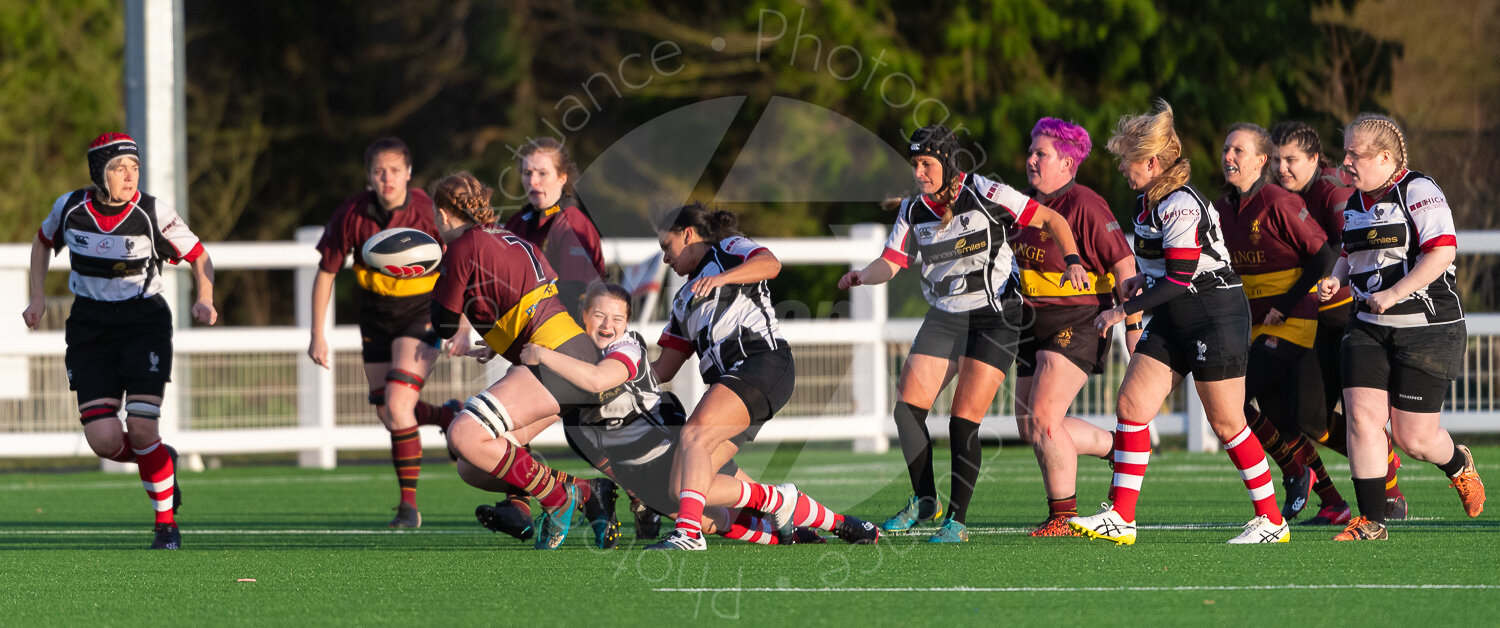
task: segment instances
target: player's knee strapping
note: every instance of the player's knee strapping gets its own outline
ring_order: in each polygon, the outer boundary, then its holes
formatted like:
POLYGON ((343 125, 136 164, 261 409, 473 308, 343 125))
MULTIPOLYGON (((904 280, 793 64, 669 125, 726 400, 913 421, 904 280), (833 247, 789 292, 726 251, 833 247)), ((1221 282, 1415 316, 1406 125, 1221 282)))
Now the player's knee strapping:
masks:
POLYGON ((95 421, 108 418, 117 418, 119 407, 113 404, 101 404, 80 410, 80 420, 81 424, 86 426, 95 421))
POLYGON ((498 398, 488 391, 482 391, 466 401, 463 413, 472 417, 496 438, 514 439, 508 435, 513 427, 508 411, 498 398))
POLYGON ((385 388, 384 387, 371 390, 368 396, 368 400, 371 405, 379 407, 386 405, 385 392, 385 388))
POLYGON ((127 418, 134 418, 152 420, 156 420, 160 418, 161 410, 160 405, 141 401, 128 401, 125 406, 127 418))
POLYGON ((407 371, 399 369, 392 369, 386 373, 385 379, 388 387, 392 384, 398 384, 407 386, 420 393, 425 384, 425 379, 417 374, 407 371))

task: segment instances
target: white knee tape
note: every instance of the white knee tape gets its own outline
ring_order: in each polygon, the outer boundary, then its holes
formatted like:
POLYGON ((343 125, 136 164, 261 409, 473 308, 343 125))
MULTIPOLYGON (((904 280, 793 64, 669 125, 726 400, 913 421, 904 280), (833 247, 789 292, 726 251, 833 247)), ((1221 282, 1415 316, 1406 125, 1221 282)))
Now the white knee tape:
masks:
POLYGON ((131 416, 149 419, 159 419, 161 412, 160 406, 155 404, 137 401, 127 402, 124 408, 128 417, 131 416))
POLYGON ((496 438, 504 438, 511 439, 508 434, 512 428, 511 419, 505 407, 494 395, 487 391, 483 391, 468 399, 465 404, 464 413, 469 414, 496 438))

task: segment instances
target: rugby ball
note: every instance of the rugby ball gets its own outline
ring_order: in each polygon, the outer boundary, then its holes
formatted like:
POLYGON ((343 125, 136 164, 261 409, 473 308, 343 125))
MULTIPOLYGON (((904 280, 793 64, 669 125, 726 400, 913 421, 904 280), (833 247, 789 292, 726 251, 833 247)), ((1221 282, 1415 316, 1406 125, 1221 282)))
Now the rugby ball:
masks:
POLYGON ((379 232, 367 240, 362 248, 362 256, 366 264, 380 273, 397 278, 410 278, 423 276, 436 270, 442 258, 442 247, 432 236, 418 229, 406 228, 391 228, 379 232))

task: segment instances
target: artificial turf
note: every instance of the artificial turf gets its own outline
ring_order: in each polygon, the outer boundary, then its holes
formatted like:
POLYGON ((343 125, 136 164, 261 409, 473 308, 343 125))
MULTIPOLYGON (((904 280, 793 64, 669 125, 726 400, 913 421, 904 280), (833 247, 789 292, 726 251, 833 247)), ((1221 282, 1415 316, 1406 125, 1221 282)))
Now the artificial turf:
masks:
MULTIPOLYGON (((754 622, 758 625, 1291 625, 1415 625, 1436 620, 1488 625, 1500 614, 1500 504, 1474 520, 1464 516, 1445 478, 1434 467, 1409 460, 1401 475, 1413 518, 1391 524, 1389 542, 1333 543, 1334 528, 1294 527, 1290 544, 1232 547, 1224 544, 1252 514, 1242 483, 1223 454, 1155 453, 1143 487, 1138 544, 1124 547, 1078 538, 1031 538, 1024 534, 1046 514, 1039 475, 1028 447, 990 447, 969 519, 973 539, 961 545, 929 545, 930 526, 868 546, 843 545, 760 547, 714 537, 702 553, 641 552, 622 498, 623 546, 610 552, 593 549, 587 527, 575 530, 561 550, 545 552, 478 527, 472 508, 493 498, 461 483, 446 460, 428 457, 420 485, 423 528, 395 533, 385 528, 398 492, 388 465, 347 465, 331 471, 252 466, 183 474, 182 551, 150 551, 149 506, 135 476, 97 473, 0 474, 0 625, 308 625, 384 623, 398 625, 613 625, 754 622)), ((784 445, 753 448, 739 457, 745 469, 766 481, 790 481, 829 506, 878 523, 901 507, 910 492, 899 453, 854 455, 845 447, 784 445)), ((1110 472, 1101 460, 1081 459, 1078 502, 1087 515, 1106 493, 1110 472)), ((1500 448, 1475 448, 1482 475, 1494 476, 1500 448)), ((1353 500, 1342 458, 1328 454, 1330 468, 1347 498, 1353 500)))

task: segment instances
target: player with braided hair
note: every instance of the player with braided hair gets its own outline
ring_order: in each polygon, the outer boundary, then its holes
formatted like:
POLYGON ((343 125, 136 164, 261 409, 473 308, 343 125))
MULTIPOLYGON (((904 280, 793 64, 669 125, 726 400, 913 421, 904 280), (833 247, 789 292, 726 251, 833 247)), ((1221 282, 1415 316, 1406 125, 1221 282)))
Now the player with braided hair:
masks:
POLYGON ((1469 448, 1456 443, 1440 423, 1440 411, 1453 379, 1462 367, 1467 335, 1455 278, 1456 230, 1447 200, 1432 178, 1408 169, 1407 141, 1399 125, 1388 116, 1366 113, 1355 118, 1345 129, 1343 164, 1358 192, 1344 206, 1343 254, 1332 276, 1319 284, 1319 298, 1330 299, 1343 284, 1351 287, 1356 311, 1346 330, 1342 346, 1342 377, 1351 470, 1359 513, 1334 540, 1387 539, 1383 474, 1385 427, 1389 422, 1395 442, 1412 457, 1438 466, 1450 479, 1468 516, 1476 517, 1484 510, 1484 488, 1469 448))
POLYGON ((412 167, 410 149, 399 138, 385 137, 373 141, 364 153, 368 189, 346 200, 334 213, 317 245, 321 259, 313 287, 311 338, 307 355, 317 364, 329 369, 332 363, 324 328, 335 277, 349 254, 354 253, 355 297, 362 342, 362 355, 370 400, 382 425, 390 432, 392 463, 397 475, 400 497, 391 528, 417 528, 422 523, 416 497, 422 453, 419 425, 435 425, 444 429, 457 410, 457 401, 438 406, 420 401, 420 392, 438 356, 439 340, 430 322, 428 300, 437 275, 401 279, 380 273, 362 258, 363 242, 384 229, 403 227, 421 230, 436 238, 431 199, 421 189, 409 189, 412 167))
POLYGON ((151 549, 179 550, 182 538, 174 515, 182 500, 175 476, 175 451, 161 441, 158 424, 165 385, 170 379, 173 353, 171 312, 162 294, 162 261, 190 263, 198 292, 190 312, 197 321, 211 326, 218 318, 213 302, 214 266, 197 237, 167 203, 139 191, 140 149, 130 135, 106 132, 92 143, 87 154, 91 185, 58 197, 33 241, 29 279, 30 302, 22 315, 27 326, 36 329, 46 309, 44 281, 52 255, 68 247, 71 267, 69 286, 75 297, 65 328, 68 387, 76 392, 86 442, 99 458, 138 464, 139 475, 156 514, 151 549), (124 424, 117 418, 123 402, 124 424))
POLYGON ((1058 244, 1064 268, 1052 281, 1081 292, 1092 286, 1068 221, 1055 211, 997 180, 962 172, 958 165, 959 144, 949 128, 933 124, 912 133, 907 152, 920 193, 900 200, 896 222, 882 255, 865 267, 842 276, 839 289, 882 283, 921 260, 923 293, 931 306, 902 367, 894 416, 914 495, 898 513, 882 524, 884 531, 898 532, 943 516, 932 471, 932 442, 925 420, 941 390, 957 377, 948 425, 952 452, 950 499, 947 516, 929 542, 962 542, 968 540, 966 517, 983 458, 978 429, 1009 367, 1015 360, 1023 324, 1021 297, 1006 229, 1012 226, 1041 228, 1058 244))
MULTIPOLYGON (((1305 123, 1290 121, 1277 124, 1271 131, 1273 171, 1281 186, 1303 198, 1310 216, 1324 229, 1330 248, 1341 250, 1344 205, 1355 190, 1348 184, 1348 175, 1326 160, 1317 131, 1305 123)), ((1353 307, 1348 287, 1344 285, 1328 302, 1319 304, 1317 330, 1313 348, 1297 365, 1295 379, 1300 391, 1316 408, 1315 397, 1321 397, 1322 413, 1299 413, 1298 425, 1303 435, 1347 457, 1346 420, 1337 406, 1343 394, 1340 379, 1340 344, 1353 307)), ((1317 476, 1311 490, 1319 495, 1321 503, 1317 515, 1301 523, 1305 525, 1345 525, 1351 517, 1351 508, 1324 473, 1317 476)), ((1386 485, 1386 520, 1406 518, 1409 507, 1396 479, 1402 460, 1391 443, 1388 447, 1386 485)), ((1273 457, 1289 447, 1276 436, 1263 441, 1273 457)))
POLYGON ((1232 270, 1218 214, 1189 183, 1190 167, 1175 129, 1173 110, 1160 99, 1154 113, 1122 117, 1106 147, 1120 160, 1119 168, 1132 188, 1142 192, 1133 215, 1137 264, 1142 273, 1123 286, 1131 299, 1099 315, 1095 322, 1100 334, 1132 314, 1150 309, 1152 316, 1134 351, 1118 394, 1114 476, 1109 497, 1097 515, 1071 518, 1073 529, 1092 538, 1103 538, 1131 545, 1136 541, 1136 507, 1150 454, 1149 424, 1171 392, 1191 372, 1210 425, 1241 475, 1256 513, 1230 544, 1284 542, 1289 539, 1288 527, 1279 511, 1264 450, 1244 419, 1245 378, 1250 330, 1250 309, 1239 277, 1232 270))

